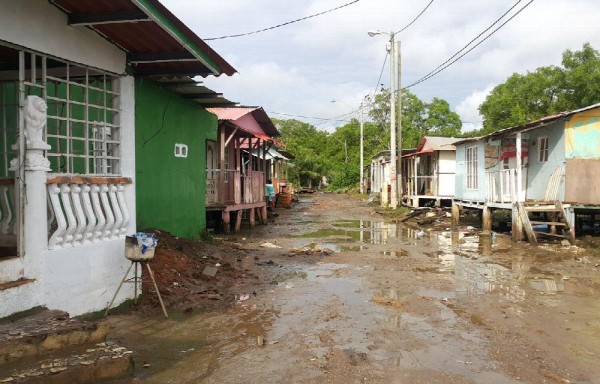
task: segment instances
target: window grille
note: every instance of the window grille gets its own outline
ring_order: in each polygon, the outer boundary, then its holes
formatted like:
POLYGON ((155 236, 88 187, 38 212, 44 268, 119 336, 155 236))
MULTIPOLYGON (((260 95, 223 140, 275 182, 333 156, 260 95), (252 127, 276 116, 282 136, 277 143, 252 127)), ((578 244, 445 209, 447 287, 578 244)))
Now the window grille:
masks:
POLYGON ((466 166, 467 170, 466 181, 466 188, 470 190, 474 190, 478 189, 477 158, 477 147, 474 146, 466 148, 466 166))
POLYGON ((51 147, 47 154, 53 172, 71 174, 112 175, 120 175, 120 148, 119 99, 118 78, 93 69, 48 59, 57 68, 46 75, 46 98, 48 105, 47 142, 51 147))
POLYGON ((538 138, 538 150, 539 156, 538 158, 540 163, 548 161, 548 154, 549 150, 548 145, 548 138, 547 136, 543 136, 538 138))

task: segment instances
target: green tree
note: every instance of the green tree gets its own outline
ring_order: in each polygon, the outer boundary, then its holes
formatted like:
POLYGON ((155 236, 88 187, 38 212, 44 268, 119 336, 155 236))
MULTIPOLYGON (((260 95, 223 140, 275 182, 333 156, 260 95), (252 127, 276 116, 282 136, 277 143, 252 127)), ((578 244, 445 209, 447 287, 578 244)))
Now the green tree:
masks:
POLYGON ((513 74, 503 83, 496 86, 480 106, 479 110, 484 119, 483 130, 477 133, 488 133, 508 127, 521 125, 548 115, 564 111, 580 108, 600 102, 600 54, 586 42, 580 51, 565 50, 562 57, 562 66, 545 66, 524 74, 513 74))

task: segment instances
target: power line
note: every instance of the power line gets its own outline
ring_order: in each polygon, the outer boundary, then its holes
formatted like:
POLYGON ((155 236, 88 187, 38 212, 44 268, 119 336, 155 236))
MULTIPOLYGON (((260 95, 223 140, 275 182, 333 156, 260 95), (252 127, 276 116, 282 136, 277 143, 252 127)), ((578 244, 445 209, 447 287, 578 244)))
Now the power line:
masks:
POLYGON ((356 3, 361 0, 355 0, 350 2, 334 8, 321 12, 287 22, 266 28, 250 32, 237 34, 233 35, 227 35, 218 37, 208 38, 203 39, 204 41, 217 40, 239 37, 255 34, 271 30, 288 25, 302 21, 322 15, 338 10, 356 3))
MULTIPOLYGON (((337 117, 331 118, 315 117, 300 115, 296 115, 292 114, 275 112, 271 111, 268 111, 268 113, 273 114, 286 116, 293 117, 297 117, 302 118, 319 120, 334 121, 344 122, 348 122, 351 120, 339 120, 335 118, 337 117)), ((342 117, 346 115, 345 113, 344 115, 340 115, 340 117, 342 117)))
POLYGON ((412 21, 395 33, 398 34, 402 32, 409 27, 421 17, 434 1, 435 0, 431 0, 427 5, 412 21))
POLYGON ((380 86, 380 82, 386 65, 387 59, 389 55, 389 51, 388 51, 385 56, 384 59, 380 74, 375 87, 372 95, 371 98, 372 99, 374 100, 374 98, 377 93, 378 87, 380 86))
POLYGON ((535 0, 531 0, 504 22, 468 50, 457 57, 460 53, 497 23, 503 18, 523 0, 518 0, 512 7, 493 23, 476 37, 458 51, 451 57, 443 63, 418 80, 403 88, 406 89, 410 88, 427 80, 441 72, 452 65, 481 44, 493 35, 500 29, 509 22, 531 4, 535 0))

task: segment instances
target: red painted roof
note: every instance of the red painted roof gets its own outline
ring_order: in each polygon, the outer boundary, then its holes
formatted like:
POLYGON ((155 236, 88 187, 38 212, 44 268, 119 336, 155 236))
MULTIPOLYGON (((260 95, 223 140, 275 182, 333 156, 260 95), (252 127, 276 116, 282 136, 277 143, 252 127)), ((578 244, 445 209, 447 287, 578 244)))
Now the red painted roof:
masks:
POLYGON ((228 121, 246 132, 254 135, 263 139, 273 141, 273 137, 279 136, 279 133, 269 117, 262 107, 218 107, 216 108, 207 108, 208 111, 216 115, 220 121, 228 121))

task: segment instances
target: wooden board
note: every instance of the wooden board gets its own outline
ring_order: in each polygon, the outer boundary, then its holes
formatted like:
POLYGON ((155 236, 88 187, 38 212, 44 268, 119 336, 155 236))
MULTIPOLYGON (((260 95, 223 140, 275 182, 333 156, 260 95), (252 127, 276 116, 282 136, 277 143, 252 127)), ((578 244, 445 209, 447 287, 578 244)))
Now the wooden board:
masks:
POLYGON ((600 159, 566 159, 565 194, 564 202, 595 205, 600 205, 600 159))

